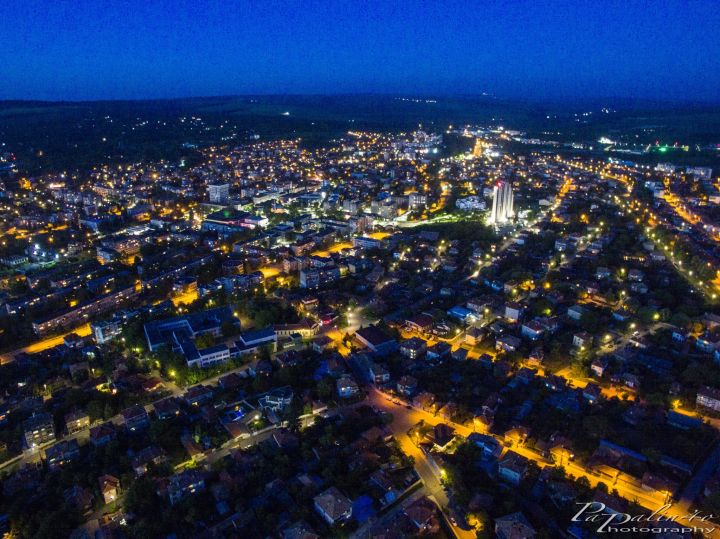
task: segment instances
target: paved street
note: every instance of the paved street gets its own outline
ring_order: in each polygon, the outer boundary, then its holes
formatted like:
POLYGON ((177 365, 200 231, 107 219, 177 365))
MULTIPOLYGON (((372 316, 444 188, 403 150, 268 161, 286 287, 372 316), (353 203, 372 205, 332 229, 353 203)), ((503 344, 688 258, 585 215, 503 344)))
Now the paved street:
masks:
MULTIPOLYGON (((394 419, 390 427, 401 448, 405 454, 414 458, 415 462, 415 467, 424 484, 423 492, 427 495, 434 497, 437 502, 446 514, 450 503, 448 496, 441 483, 441 473, 438 467, 430 457, 417 447, 407 434, 411 427, 424 419, 426 423, 435 424, 441 422, 439 419, 425 412, 394 403, 379 391, 372 389, 367 396, 369 404, 382 411, 392 414, 394 419)), ((465 525, 466 529, 450 525, 457 538, 470 539, 475 537, 475 532, 465 525)), ((468 435, 473 431, 458 425, 458 433, 464 436, 468 435)))
MULTIPOLYGON (((447 494, 440 485, 440 471, 430 461, 431 459, 414 444, 407 435, 407 431, 421 420, 430 425, 444 423, 454 428, 457 435, 466 437, 473 432, 470 428, 446 420, 419 409, 395 403, 378 390, 372 389, 367 397, 370 404, 380 410, 393 414, 392 430, 405 453, 416 458, 416 468, 422 479, 427 482, 428 493, 435 495, 442 507, 448 508, 447 494)), ((630 483, 622 478, 614 478, 602 477, 573 462, 562 463, 567 473, 576 477, 586 477, 593 488, 600 482, 606 483, 610 489, 617 489, 621 496, 644 507, 650 512, 658 510, 666 504, 665 496, 661 493, 646 490, 637 484, 630 483)), ((684 517, 689 514, 690 502, 698 493, 708 476, 715 470, 720 459, 720 447, 705 460, 688 484, 679 502, 671 507, 665 514, 675 517, 679 523, 688 526, 703 526, 698 522, 693 522, 684 517)), ((509 448, 538 464, 541 468, 555 464, 527 448, 515 444, 509 448)), ((454 526, 453 530, 461 537, 463 531, 454 526)), ((720 537, 720 533, 712 533, 710 537, 720 537)))

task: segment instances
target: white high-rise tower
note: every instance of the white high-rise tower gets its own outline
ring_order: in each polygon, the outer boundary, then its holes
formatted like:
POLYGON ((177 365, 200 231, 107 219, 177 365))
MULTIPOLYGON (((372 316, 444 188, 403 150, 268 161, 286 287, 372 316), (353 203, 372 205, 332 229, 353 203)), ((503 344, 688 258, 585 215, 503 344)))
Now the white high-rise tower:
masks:
POLYGON ((209 184, 207 188, 208 190, 208 194, 209 202, 215 204, 224 204, 228 201, 229 195, 229 190, 230 186, 227 182, 222 184, 209 184))
POLYGON ((513 216, 513 195, 511 183, 504 181, 498 181, 493 189, 493 197, 492 208, 489 223, 495 225, 503 224, 509 221, 513 216))

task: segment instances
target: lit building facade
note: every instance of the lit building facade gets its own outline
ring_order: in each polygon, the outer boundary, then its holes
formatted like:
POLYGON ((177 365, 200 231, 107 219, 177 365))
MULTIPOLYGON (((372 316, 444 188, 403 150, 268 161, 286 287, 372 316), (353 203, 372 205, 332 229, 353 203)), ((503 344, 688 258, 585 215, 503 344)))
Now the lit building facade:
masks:
POLYGON ((493 200, 491 213, 489 223, 495 225, 503 224, 511 220, 514 214, 513 205, 513 196, 512 187, 509 182, 502 181, 498 181, 493 189, 493 200))

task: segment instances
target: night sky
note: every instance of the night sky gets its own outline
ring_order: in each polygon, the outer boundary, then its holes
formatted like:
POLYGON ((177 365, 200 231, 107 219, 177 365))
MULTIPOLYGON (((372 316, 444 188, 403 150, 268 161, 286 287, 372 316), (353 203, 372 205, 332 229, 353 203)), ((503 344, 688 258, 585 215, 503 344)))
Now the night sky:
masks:
POLYGON ((720 101, 720 9, 717 0, 533 1, 364 1, 176 0, 4 0, 0 6, 0 99, 107 99, 199 96, 258 93, 394 93, 419 95, 486 92, 509 98, 631 97, 676 100, 720 101))

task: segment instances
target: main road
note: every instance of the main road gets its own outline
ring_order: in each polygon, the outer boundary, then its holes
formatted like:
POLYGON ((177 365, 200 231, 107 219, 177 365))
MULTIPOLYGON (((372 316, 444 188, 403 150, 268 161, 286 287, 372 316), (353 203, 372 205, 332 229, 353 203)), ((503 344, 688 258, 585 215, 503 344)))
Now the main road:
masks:
MULTIPOLYGON (((415 459, 416 469, 428 488, 428 492, 433 495, 445 510, 449 509, 450 501, 446 492, 441 483, 441 472, 433 460, 410 439, 408 432, 421 421, 432 426, 443 423, 453 428, 456 435, 465 438, 475 431, 464 425, 458 424, 409 405, 399 404, 377 389, 371 388, 368 395, 368 402, 378 410, 392 414, 393 420, 390 427, 404 452, 415 459)), ((634 502, 652 512, 663 508, 666 504, 666 495, 656 491, 649 491, 634 483, 619 477, 604 477, 592 472, 577 462, 568 462, 562 464, 569 475, 587 478, 592 487, 596 487, 600 482, 604 482, 611 490, 616 488, 621 497, 634 502)), ((664 516, 673 517, 678 524, 684 526, 711 527, 697 519, 686 518, 691 514, 690 505, 709 475, 715 470, 720 459, 720 448, 717 448, 705 461, 690 480, 680 497, 680 501, 665 510, 664 516)), ((516 443, 504 451, 512 450, 533 461, 541 468, 556 464, 530 449, 516 443)), ((458 537, 475 537, 473 533, 453 525, 453 530, 458 537)), ((712 531, 706 537, 720 537, 720 531, 712 531)), ((496 437, 503 444, 503 438, 496 437)))
POLYGON ((91 333, 91 328, 88 322, 70 331, 59 335, 49 336, 36 341, 26 346, 13 351, 0 354, 0 364, 6 364, 14 361, 16 355, 20 353, 35 353, 50 349, 63 344, 66 336, 74 333, 81 337, 88 337, 91 333))
MULTIPOLYGON (((421 420, 435 424, 440 422, 437 418, 420 410, 398 404, 390 400, 381 392, 373 388, 369 390, 368 398, 369 404, 381 411, 392 414, 393 420, 389 426, 404 453, 414 459, 416 470, 423 482, 425 494, 434 498, 447 516, 451 502, 445 489, 442 484, 442 472, 435 462, 411 440, 408 431, 421 420)), ((454 534, 460 539, 475 539, 476 533, 466 524, 461 527, 453 524, 447 519, 454 534)), ((469 435, 472 431, 466 427, 453 425, 458 433, 464 436, 469 435)))

